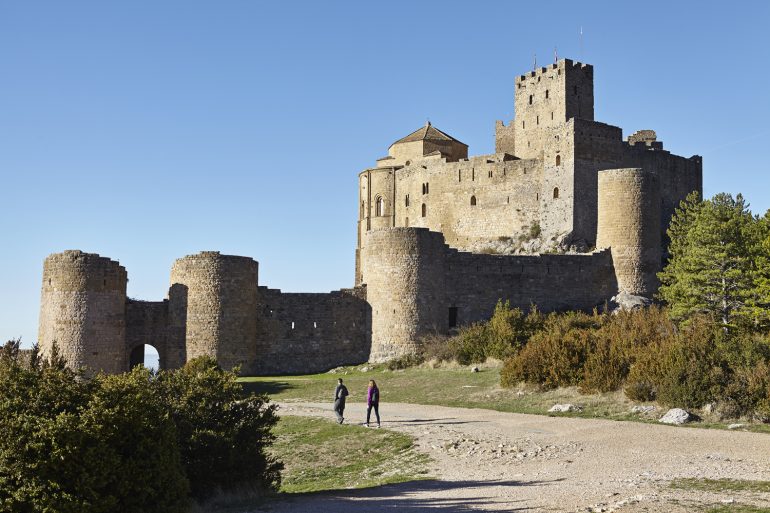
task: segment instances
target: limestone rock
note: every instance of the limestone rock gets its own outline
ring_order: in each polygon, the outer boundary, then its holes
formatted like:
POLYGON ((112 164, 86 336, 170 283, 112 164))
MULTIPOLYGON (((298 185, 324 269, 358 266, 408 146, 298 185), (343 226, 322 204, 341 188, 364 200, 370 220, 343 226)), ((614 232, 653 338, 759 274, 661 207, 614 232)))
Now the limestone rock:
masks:
POLYGON ((611 298, 610 303, 610 308, 613 313, 622 310, 629 311, 647 307, 652 304, 652 300, 646 297, 634 295, 625 292, 621 292, 611 298))
POLYGON ((551 407, 547 412, 580 412, 583 408, 579 406, 567 403, 568 404, 557 404, 551 407))
POLYGON ((698 420, 697 416, 694 415, 681 408, 673 408, 668 411, 664 416, 659 419, 659 422, 662 423, 674 425, 681 425, 693 421, 698 420))

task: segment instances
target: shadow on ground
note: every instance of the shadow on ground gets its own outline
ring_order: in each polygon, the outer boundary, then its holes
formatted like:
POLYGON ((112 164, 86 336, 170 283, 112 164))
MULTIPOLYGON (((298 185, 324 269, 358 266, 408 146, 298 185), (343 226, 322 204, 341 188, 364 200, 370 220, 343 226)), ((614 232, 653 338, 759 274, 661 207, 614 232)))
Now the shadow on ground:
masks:
POLYGON ((547 486, 562 479, 544 481, 474 481, 470 480, 458 481, 422 480, 363 489, 339 490, 298 494, 282 494, 261 504, 256 511, 274 513, 306 512, 319 513, 354 513, 385 511, 397 511, 401 513, 434 513, 438 510, 453 513, 493 510, 506 511, 530 511, 532 506, 525 504, 523 500, 515 498, 515 489, 520 487, 547 486), (510 493, 495 491, 494 497, 490 494, 484 492, 484 487, 511 488, 510 493))
POLYGON ((282 381, 277 380, 273 381, 265 381, 245 382, 241 382, 245 393, 251 393, 272 395, 297 387, 286 381, 282 381))

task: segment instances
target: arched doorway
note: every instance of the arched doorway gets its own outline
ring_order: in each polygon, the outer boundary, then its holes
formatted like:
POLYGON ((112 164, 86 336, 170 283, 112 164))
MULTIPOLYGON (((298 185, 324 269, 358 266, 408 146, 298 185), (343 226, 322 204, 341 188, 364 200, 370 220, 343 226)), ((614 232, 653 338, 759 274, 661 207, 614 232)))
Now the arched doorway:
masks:
POLYGON ((160 358, 158 350, 154 346, 147 344, 136 346, 130 353, 130 369, 138 365, 143 365, 148 368, 156 371, 160 369, 160 358))

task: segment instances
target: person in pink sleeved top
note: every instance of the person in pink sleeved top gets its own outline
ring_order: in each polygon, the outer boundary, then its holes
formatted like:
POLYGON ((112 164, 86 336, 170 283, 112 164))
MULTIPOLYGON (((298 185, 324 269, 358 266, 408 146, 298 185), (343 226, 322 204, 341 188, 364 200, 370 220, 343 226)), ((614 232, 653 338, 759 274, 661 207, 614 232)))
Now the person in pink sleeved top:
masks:
POLYGON ((370 417, 372 409, 374 409, 377 421, 377 428, 381 427, 380 426, 380 418, 378 410, 379 402, 379 391, 377 386, 374 380, 370 380, 369 382, 367 394, 367 417, 366 422, 364 425, 368 427, 370 422, 370 417))

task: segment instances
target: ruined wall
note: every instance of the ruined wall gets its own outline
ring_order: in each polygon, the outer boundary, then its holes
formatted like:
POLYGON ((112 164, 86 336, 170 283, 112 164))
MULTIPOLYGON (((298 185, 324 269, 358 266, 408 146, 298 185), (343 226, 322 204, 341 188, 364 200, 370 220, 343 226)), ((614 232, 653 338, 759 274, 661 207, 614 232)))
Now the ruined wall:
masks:
POLYGON ((125 352, 125 311, 127 276, 125 268, 117 262, 101 256, 76 250, 70 250, 48 256, 44 263, 38 341, 43 355, 49 355, 54 340, 69 366, 76 369, 86 367, 92 371, 103 371, 109 373, 124 372, 127 367, 125 352))
POLYGON ((505 125, 503 121, 497 119, 495 127, 495 153, 506 153, 510 155, 515 155, 515 121, 511 121, 509 125, 505 125))
MULTIPOLYGON (((184 346, 187 360, 204 355, 215 357, 223 368, 229 369, 241 364, 243 373, 250 373, 259 355, 257 343, 259 302, 257 289, 258 265, 253 259, 246 257, 222 255, 218 252, 202 252, 176 260, 171 270, 171 290, 169 296, 170 319, 174 322, 177 336, 181 335, 180 317, 184 316, 184 346)), ((178 339, 173 344, 182 344, 178 339)))
POLYGON ((387 230, 378 230, 367 233, 362 255, 362 277, 367 286, 367 300, 371 307, 371 351, 369 359, 374 362, 382 361, 413 352, 420 337, 431 332, 445 333, 448 328, 446 313, 446 287, 444 281, 444 261, 447 247, 441 234, 422 228, 395 228, 387 230))
POLYGON ((611 249, 619 290, 631 294, 651 297, 658 287, 657 272, 661 269, 660 208, 660 188, 658 177, 655 173, 638 168, 602 170, 598 178, 598 195, 599 207, 597 247, 611 249))
POLYGON ((261 312, 261 331, 259 335, 263 349, 253 371, 260 374, 305 373, 322 372, 338 366, 365 363, 369 356, 370 347, 371 311, 366 301, 366 289, 361 287, 326 293, 283 293, 279 290, 260 287, 261 312))

